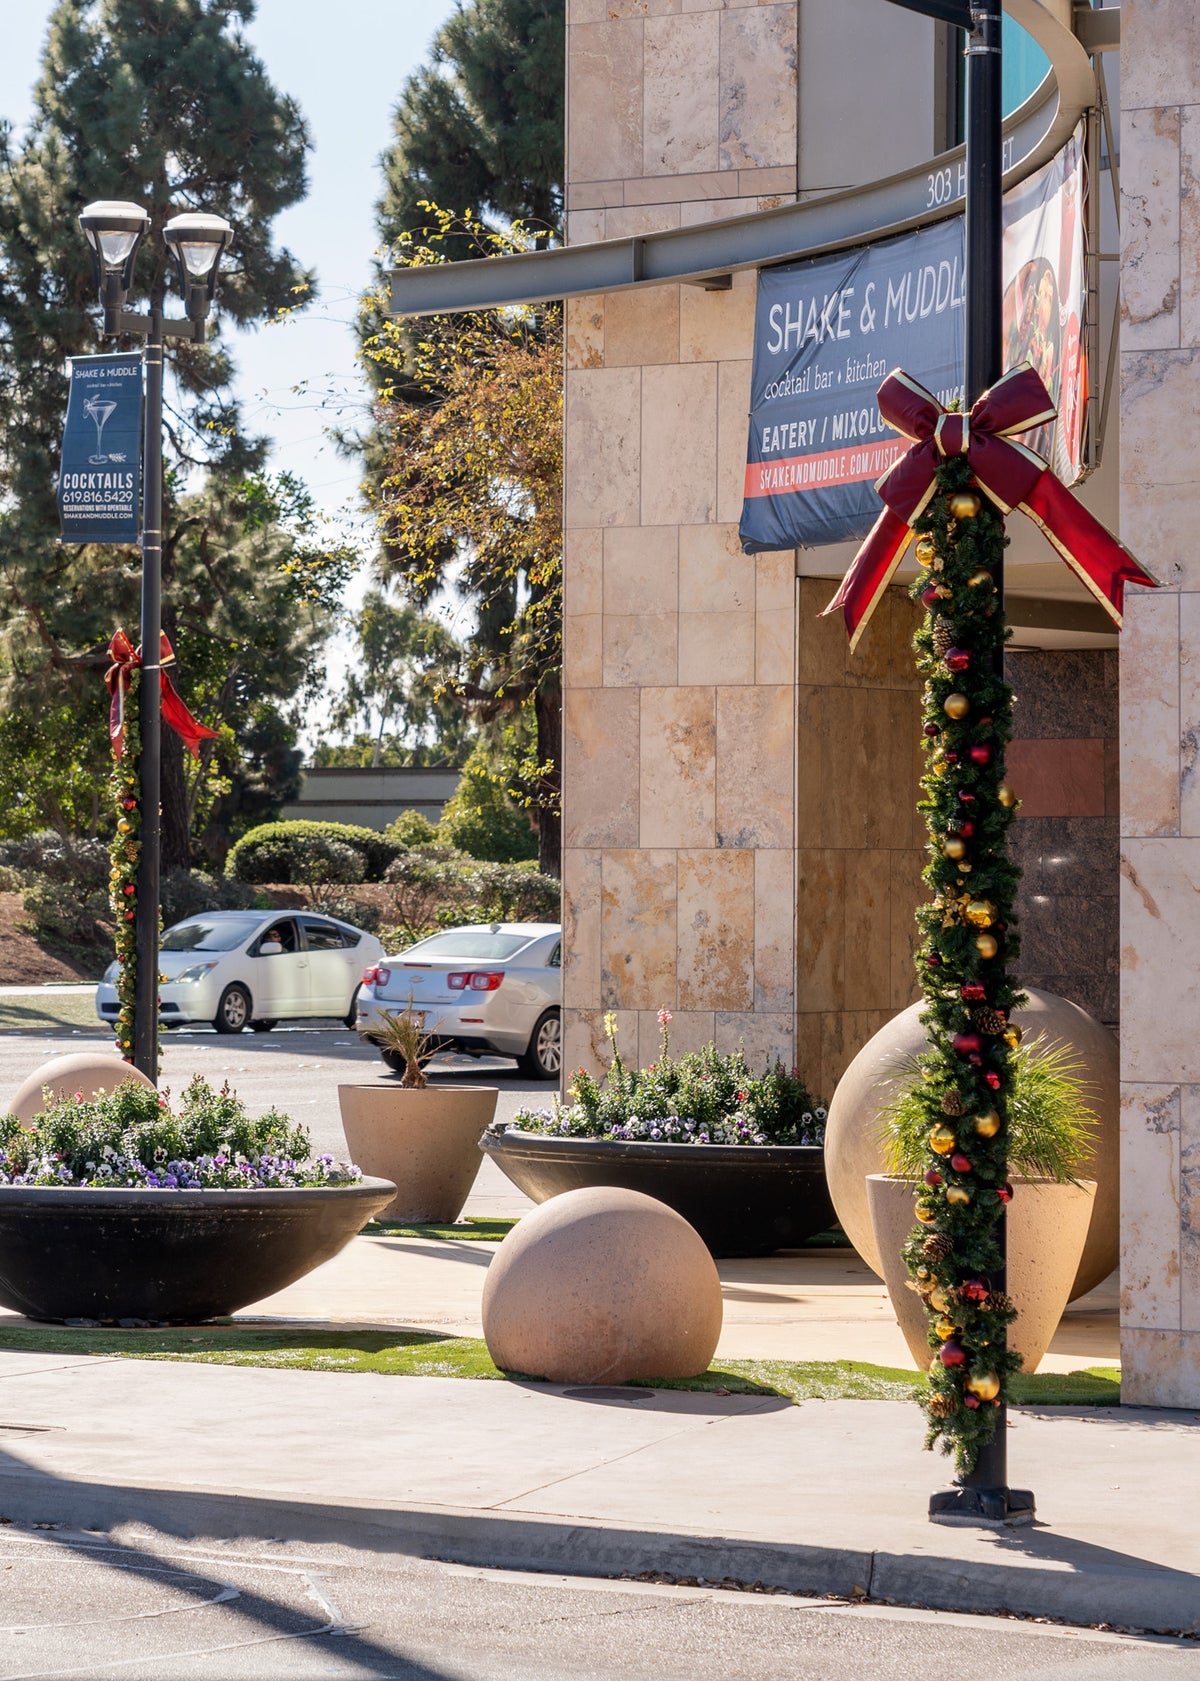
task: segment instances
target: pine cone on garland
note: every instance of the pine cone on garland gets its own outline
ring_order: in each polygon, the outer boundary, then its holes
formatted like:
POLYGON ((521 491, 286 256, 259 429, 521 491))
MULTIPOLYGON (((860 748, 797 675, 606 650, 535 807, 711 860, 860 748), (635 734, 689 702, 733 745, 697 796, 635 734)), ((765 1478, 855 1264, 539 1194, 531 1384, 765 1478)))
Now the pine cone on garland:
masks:
POLYGON ((954 1251, 953 1242, 943 1234, 933 1234, 925 1239, 922 1250, 925 1259, 931 1262, 936 1263, 950 1257, 954 1251))
POLYGON ((1001 1292, 994 1292, 990 1295, 988 1305, 990 1310, 1000 1314, 1006 1314, 1015 1309, 1015 1304, 1010 1296, 1001 1292))
POLYGON ((966 1106, 957 1090, 951 1090, 943 1093, 940 1102, 942 1112, 949 1117, 959 1117, 966 1113, 966 1106))
POLYGON ((946 620, 939 617, 933 628, 932 635, 933 650, 938 658, 943 658, 954 644, 954 634, 946 620))
POLYGON ((952 1395, 945 1393, 936 1393, 930 1396, 927 1404, 929 1413, 932 1417, 944 1419, 953 1415, 957 1410, 957 1403, 952 1395))
POLYGON ((972 1012, 971 1022, 978 1032, 992 1037, 1001 1034, 1007 1026, 1007 1021, 1003 1012, 990 1008, 983 1008, 972 1012))

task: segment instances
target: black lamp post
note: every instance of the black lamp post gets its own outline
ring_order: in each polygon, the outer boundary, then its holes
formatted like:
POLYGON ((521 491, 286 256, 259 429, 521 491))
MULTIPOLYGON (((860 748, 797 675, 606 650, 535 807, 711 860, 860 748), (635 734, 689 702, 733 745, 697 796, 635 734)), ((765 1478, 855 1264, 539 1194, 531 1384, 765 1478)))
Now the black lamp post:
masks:
POLYGON ((160 290, 144 315, 125 308, 139 246, 151 220, 142 206, 122 201, 96 201, 86 206, 79 219, 91 249, 94 272, 104 310, 104 333, 108 336, 131 336, 144 341, 144 449, 142 489, 142 574, 140 636, 143 677, 140 700, 140 801, 142 822, 135 921, 137 964, 135 994, 134 1065, 157 1083, 161 718, 160 690, 163 344, 169 338, 203 342, 221 256, 233 237, 231 226, 220 217, 199 213, 180 213, 165 224, 163 238, 175 258, 187 317, 165 319, 160 290))

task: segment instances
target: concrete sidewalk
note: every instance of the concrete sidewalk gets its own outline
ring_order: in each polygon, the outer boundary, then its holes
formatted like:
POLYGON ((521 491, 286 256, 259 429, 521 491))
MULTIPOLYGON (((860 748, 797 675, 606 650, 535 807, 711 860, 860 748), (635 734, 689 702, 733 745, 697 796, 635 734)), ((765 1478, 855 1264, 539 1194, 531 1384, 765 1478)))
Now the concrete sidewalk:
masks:
POLYGON ((872 1402, 783 1403, 770 1396, 727 1396, 235 1368, 10 1353, 0 1355, 0 1518, 98 1528, 139 1521, 171 1534, 279 1538, 373 1546, 478 1564, 599 1574, 642 1573, 768 1583, 792 1589, 964 1610, 1016 1612, 1170 1632, 1200 1632, 1200 1532, 1193 1513, 1200 1476, 1200 1415, 1133 1410, 1020 1409, 1011 1416, 1010 1463, 1013 1481, 1035 1489, 1042 1527, 999 1532, 933 1527, 925 1519, 928 1492, 946 1480, 945 1463, 921 1452, 921 1419, 912 1405, 872 1402))

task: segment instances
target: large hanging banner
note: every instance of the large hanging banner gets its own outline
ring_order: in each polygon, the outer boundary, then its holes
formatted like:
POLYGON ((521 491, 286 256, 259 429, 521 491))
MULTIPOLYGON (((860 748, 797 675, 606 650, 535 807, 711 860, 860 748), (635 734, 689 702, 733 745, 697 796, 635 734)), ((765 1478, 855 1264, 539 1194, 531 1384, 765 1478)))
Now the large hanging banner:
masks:
MULTIPOLYGON (((964 397, 964 225, 960 216, 926 229, 847 252, 759 272, 748 445, 740 535, 745 552, 814 546, 864 537, 879 514, 875 483, 907 447, 880 417, 875 391, 889 371, 902 366, 945 406, 964 397)), ((1028 440, 1069 484, 1080 476, 1087 383, 1083 330, 1086 277, 1083 242, 1083 141, 1081 128, 1061 154, 1004 200, 1004 366, 1031 360, 1059 409, 1059 420, 1028 440)))
POLYGON ((143 385, 141 352, 73 358, 68 363, 70 385, 57 494, 62 541, 76 543, 131 543, 139 539, 143 385))

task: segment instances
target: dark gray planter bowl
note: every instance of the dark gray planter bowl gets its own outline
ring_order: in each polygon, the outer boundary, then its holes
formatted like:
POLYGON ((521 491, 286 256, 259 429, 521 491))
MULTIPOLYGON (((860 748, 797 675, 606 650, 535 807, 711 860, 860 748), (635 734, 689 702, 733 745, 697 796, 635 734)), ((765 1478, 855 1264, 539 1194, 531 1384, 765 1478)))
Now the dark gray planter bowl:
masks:
POLYGON ((539 1203, 565 1191, 594 1186, 617 1186, 641 1192, 667 1204, 689 1221, 715 1256, 751 1256, 799 1246, 836 1222, 826 1185, 821 1146, 668 1144, 554 1137, 494 1126, 482 1135, 480 1147, 524 1193, 539 1203))
POLYGON ((230 1313, 275 1293, 336 1254, 396 1193, 391 1181, 368 1177, 351 1185, 294 1189, 188 1191, 0 1186, 0 1304, 34 1319, 193 1323, 230 1313))

